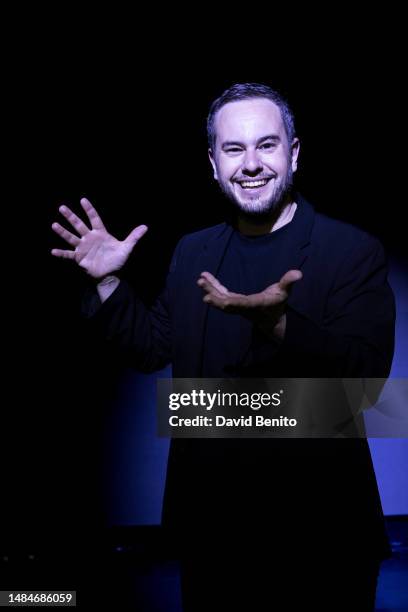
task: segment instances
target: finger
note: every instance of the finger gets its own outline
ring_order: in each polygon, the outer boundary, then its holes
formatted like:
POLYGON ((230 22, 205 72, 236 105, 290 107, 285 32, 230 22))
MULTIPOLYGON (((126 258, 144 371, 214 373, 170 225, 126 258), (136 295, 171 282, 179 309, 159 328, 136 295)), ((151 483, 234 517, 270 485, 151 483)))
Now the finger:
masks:
POLYGON ((148 227, 145 225, 141 225, 132 230, 125 240, 125 242, 136 244, 143 236, 148 230, 148 227))
POLYGON ((290 270, 286 272, 280 280, 278 284, 280 290, 287 292, 290 288, 293 283, 303 278, 303 273, 299 270, 290 270))
POLYGON ((203 290, 207 292, 203 299, 204 302, 225 310, 233 311, 237 309, 249 307, 248 296, 231 292, 224 286, 209 272, 203 272, 197 282, 197 283, 203 290))
POLYGON ((197 282, 198 285, 208 294, 220 297, 227 295, 220 292, 204 278, 200 278, 197 282))
POLYGON ((227 295, 227 291, 223 293, 220 291, 204 277, 200 277, 197 282, 198 285, 205 291, 210 294, 219 296, 219 297, 227 295))
POLYGON ((88 233, 89 233, 89 229, 81 219, 66 206, 62 205, 59 209, 60 212, 69 222, 77 231, 81 235, 79 236, 83 236, 88 233))
POLYGON ((211 292, 206 294, 203 300, 204 302, 228 312, 234 313, 235 312, 241 312, 248 307, 247 296, 239 294, 233 294, 229 293, 228 295, 222 294, 215 290, 211 292))
POLYGON ((80 240, 78 237, 67 230, 58 223, 53 223, 52 225, 52 229, 61 237, 67 242, 73 246, 77 246, 80 242, 80 240))
POLYGON ((79 201, 86 214, 91 224, 92 229, 106 229, 99 215, 96 210, 87 198, 83 198, 79 201))
POLYGON ((198 285, 205 291, 207 295, 203 298, 206 303, 210 301, 211 296, 218 300, 225 299, 227 294, 221 292, 212 284, 209 281, 205 276, 201 275, 197 282, 198 285))
POLYGON ((226 297, 214 291, 215 292, 208 293, 203 297, 203 301, 208 304, 214 306, 223 310, 226 309, 229 304, 226 297))
POLYGON ((71 250, 53 249, 52 248, 51 253, 52 255, 60 258, 73 259, 74 259, 75 255, 75 252, 71 250))
POLYGON ((280 304, 284 302, 288 299, 289 294, 292 284, 301 279, 304 276, 300 270, 290 270, 282 276, 279 282, 273 284, 258 294, 254 294, 248 297, 253 307, 256 306, 268 307, 280 304))
POLYGON ((228 294, 228 289, 224 286, 210 273, 205 271, 201 273, 200 279, 203 279, 208 282, 211 286, 222 294, 228 294))
POLYGON ((223 293, 221 292, 209 283, 206 278, 200 278, 196 283, 207 293, 203 298, 204 302, 218 308, 232 312, 237 311, 240 309, 247 308, 249 304, 246 296, 239 294, 229 292, 223 293))

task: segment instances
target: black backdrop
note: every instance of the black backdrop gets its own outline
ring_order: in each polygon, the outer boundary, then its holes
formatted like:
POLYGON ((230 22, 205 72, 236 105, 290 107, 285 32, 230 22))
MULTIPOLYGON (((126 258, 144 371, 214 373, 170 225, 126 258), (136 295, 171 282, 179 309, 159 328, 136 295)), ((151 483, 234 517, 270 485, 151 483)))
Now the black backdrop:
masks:
POLYGON ((299 52, 289 58, 287 51, 271 48, 265 62, 221 58, 196 60, 189 50, 175 58, 163 51, 155 60, 147 47, 134 53, 112 55, 110 46, 104 51, 78 40, 68 46, 55 33, 49 43, 26 49, 23 59, 11 72, 12 109, 4 117, 8 135, 6 177, 11 184, 3 189, 3 352, 5 377, 2 416, 2 495, 0 528, 2 545, 7 550, 50 547, 55 550, 85 546, 104 528, 105 512, 101 497, 106 416, 110 409, 109 400, 122 364, 89 336, 78 310, 86 279, 71 263, 51 258, 50 249, 62 244, 50 228, 60 203, 67 202, 79 213, 79 198, 85 195, 94 203, 111 232, 122 238, 137 224, 146 223, 150 230, 133 254, 126 271, 146 300, 151 301, 163 282, 171 252, 180 235, 223 220, 222 199, 212 178, 206 152, 205 118, 210 101, 233 82, 258 81, 274 86, 287 96, 294 109, 302 145, 296 186, 322 212, 358 225, 378 236, 392 253, 404 254, 405 165, 402 132, 403 124, 402 78, 398 70, 362 49, 358 55, 325 56, 324 48, 311 56, 299 52), (75 45, 82 47, 79 53, 72 52, 75 45))

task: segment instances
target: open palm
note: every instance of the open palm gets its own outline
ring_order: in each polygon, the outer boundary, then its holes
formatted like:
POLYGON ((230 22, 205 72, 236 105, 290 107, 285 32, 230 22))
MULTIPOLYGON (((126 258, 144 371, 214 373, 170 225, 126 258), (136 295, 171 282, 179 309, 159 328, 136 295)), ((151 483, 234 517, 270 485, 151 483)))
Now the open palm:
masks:
POLYGON ((93 278, 100 279, 121 269, 127 260, 134 247, 147 230, 145 225, 138 226, 122 242, 109 234, 96 210, 85 197, 79 201, 87 216, 91 226, 90 228, 74 213, 66 206, 62 206, 58 209, 78 234, 72 233, 58 223, 53 223, 52 229, 75 249, 53 249, 51 252, 54 256, 73 260, 93 278))
POLYGON ((235 293, 230 291, 224 286, 209 272, 202 272, 197 283, 205 292, 203 301, 226 312, 238 314, 250 314, 252 310, 265 311, 270 310, 280 314, 288 298, 290 289, 293 283, 301 279, 302 275, 301 270, 290 270, 281 277, 280 281, 269 286, 259 293, 247 295, 235 293))

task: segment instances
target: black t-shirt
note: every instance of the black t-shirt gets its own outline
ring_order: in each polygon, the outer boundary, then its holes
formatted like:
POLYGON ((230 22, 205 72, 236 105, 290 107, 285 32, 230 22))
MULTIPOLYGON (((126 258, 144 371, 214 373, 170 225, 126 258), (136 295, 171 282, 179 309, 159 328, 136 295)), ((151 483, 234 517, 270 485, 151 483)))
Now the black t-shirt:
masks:
MULTIPOLYGON (((230 291, 247 295, 260 292, 270 285, 280 280, 281 272, 274 263, 280 259, 281 250, 290 248, 290 235, 294 228, 294 220, 273 232, 258 236, 246 236, 235 230, 232 235, 217 275, 218 280, 230 291)), ((250 320, 242 315, 227 313, 211 306, 208 310, 205 333, 203 372, 204 376, 210 378, 238 376, 244 375, 245 369, 249 365, 253 366, 254 356, 261 343, 266 341, 250 320), (217 342, 209 343, 208 338, 217 338, 217 342)), ((268 340, 269 348, 273 350, 273 342, 268 340)))

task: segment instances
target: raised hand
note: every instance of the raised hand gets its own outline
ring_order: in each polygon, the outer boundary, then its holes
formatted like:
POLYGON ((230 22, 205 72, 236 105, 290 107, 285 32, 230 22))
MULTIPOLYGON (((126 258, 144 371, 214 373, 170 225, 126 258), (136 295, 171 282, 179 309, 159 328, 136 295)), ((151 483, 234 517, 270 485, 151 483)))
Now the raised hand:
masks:
POLYGON ((257 323, 268 334, 283 336, 285 326, 285 307, 292 284, 302 278, 301 270, 290 270, 283 275, 280 281, 269 286, 261 292, 254 294, 247 295, 231 292, 224 286, 209 272, 202 272, 197 283, 205 292, 203 301, 224 311, 230 313, 243 315, 257 323))
POLYGON ((99 215, 88 199, 82 198, 80 202, 90 222, 91 229, 74 213, 66 206, 60 206, 59 211, 78 234, 73 233, 57 223, 52 223, 52 229, 74 249, 53 249, 51 252, 54 256, 73 260, 93 278, 100 279, 121 269, 127 260, 136 244, 148 229, 145 225, 141 225, 132 230, 125 240, 121 241, 108 233, 99 215))

